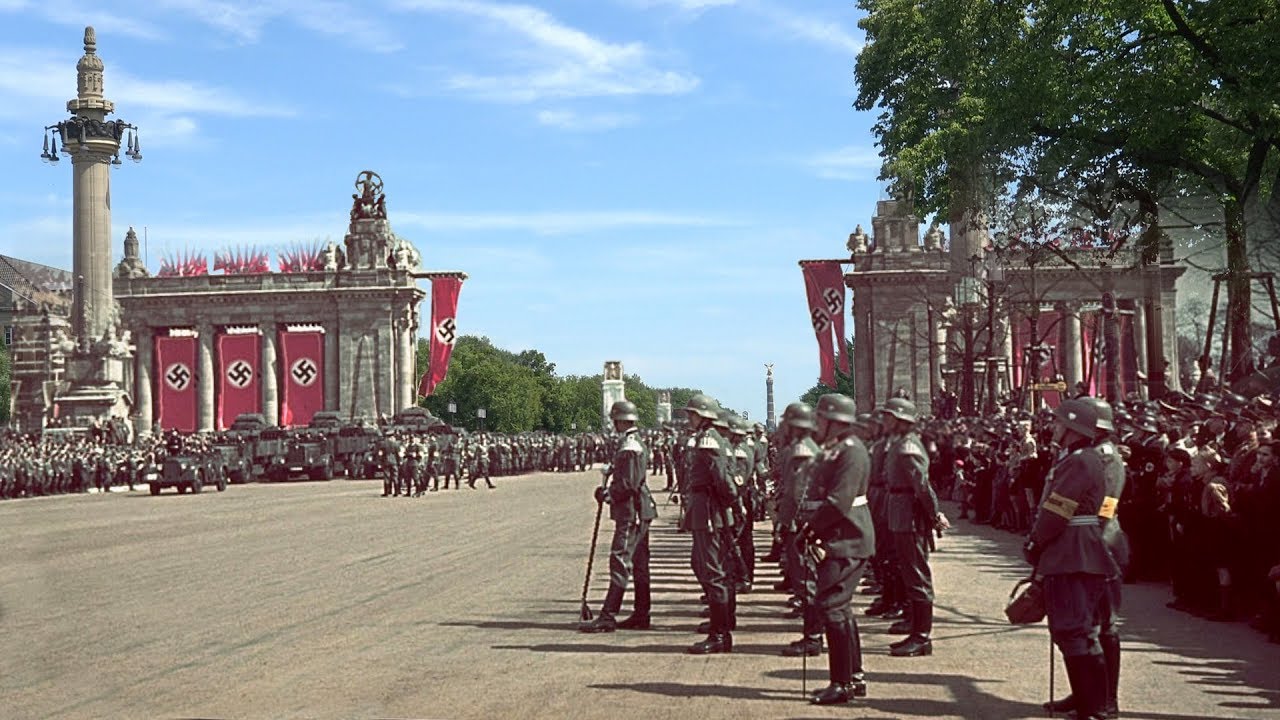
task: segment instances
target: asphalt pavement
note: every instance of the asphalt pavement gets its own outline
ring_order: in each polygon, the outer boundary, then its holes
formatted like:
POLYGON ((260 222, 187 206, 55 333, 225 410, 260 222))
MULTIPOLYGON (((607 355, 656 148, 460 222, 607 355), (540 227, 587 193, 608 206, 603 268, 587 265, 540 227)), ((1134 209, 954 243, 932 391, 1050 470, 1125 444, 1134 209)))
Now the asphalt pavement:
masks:
MULTIPOLYGON (((673 530, 678 511, 658 492, 661 516, 653 527, 654 630, 591 635, 576 632, 598 472, 496 479, 498 490, 452 490, 415 498, 382 498, 379 482, 342 480, 233 486, 224 493, 150 496, 143 491, 27 499, 0 503, 0 717, 7 718, 693 718, 1040 718, 1048 691, 1050 652, 1044 625, 1016 629, 1004 622, 1002 608, 1011 586, 1025 571, 1014 536, 959 521, 932 558, 939 599, 932 657, 896 659, 887 654, 887 622, 862 617, 867 598, 856 597, 870 688, 868 697, 852 706, 811 707, 801 694, 826 685, 826 656, 800 660, 779 655, 782 645, 799 636, 799 621, 783 618, 785 596, 768 590, 777 569, 761 565, 756 591, 741 598, 733 654, 698 657, 683 652, 696 639, 699 588, 689 569, 689 537, 673 530)), ((1166 609, 1167 587, 1133 584, 1125 587, 1123 718, 1280 718, 1280 649, 1240 623, 1211 623, 1166 609)), ((597 612, 607 584, 607 513, 591 584, 591 607, 597 612)), ((1067 679, 1059 662, 1055 678, 1062 693, 1067 679)), ((761 555, 768 535, 757 531, 761 555)))

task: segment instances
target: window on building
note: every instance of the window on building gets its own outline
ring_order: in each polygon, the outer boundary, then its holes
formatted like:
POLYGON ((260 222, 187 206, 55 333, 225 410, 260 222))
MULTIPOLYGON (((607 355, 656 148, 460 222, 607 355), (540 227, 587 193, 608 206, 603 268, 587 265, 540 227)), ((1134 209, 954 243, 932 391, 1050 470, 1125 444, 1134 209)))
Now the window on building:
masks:
POLYGON ((12 344, 14 335, 14 330, 13 326, 4 326, 4 343, 7 347, 12 344))

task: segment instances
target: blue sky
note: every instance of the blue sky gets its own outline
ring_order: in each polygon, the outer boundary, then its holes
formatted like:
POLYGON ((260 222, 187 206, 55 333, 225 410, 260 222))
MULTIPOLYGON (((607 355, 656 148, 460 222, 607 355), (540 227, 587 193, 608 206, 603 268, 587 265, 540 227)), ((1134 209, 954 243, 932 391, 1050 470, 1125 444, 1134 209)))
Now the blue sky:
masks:
POLYGON ((482 0, 133 0, 0 0, 0 160, 11 178, 0 192, 0 252, 69 269, 71 262, 71 179, 68 164, 49 168, 39 162, 41 127, 66 117, 65 102, 74 96, 83 25, 93 24, 106 67, 105 90, 119 117, 140 126, 144 162, 112 170, 113 234, 117 257, 129 225, 145 233, 152 270, 164 253, 253 245, 270 251, 327 238, 342 242, 355 174, 366 168, 382 174, 391 226, 419 248, 428 269, 462 269, 471 275, 460 296, 459 326, 509 349, 539 348, 566 374, 594 374, 611 358, 652 386, 698 386, 754 418, 764 418, 764 363, 774 363, 778 409, 814 384, 819 366, 797 259, 839 257, 856 223, 867 227, 881 192, 870 114, 854 112, 854 63, 862 38, 854 3, 807 0, 586 0, 521 4, 482 0))

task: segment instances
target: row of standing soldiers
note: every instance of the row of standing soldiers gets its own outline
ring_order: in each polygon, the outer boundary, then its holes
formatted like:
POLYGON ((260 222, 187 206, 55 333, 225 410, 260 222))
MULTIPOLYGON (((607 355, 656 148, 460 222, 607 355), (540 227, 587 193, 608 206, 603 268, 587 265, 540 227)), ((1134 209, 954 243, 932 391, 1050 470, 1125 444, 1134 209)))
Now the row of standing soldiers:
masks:
POLYGON ((440 490, 440 479, 444 479, 444 489, 459 489, 464 475, 470 488, 474 489, 478 480, 483 479, 490 489, 494 488, 492 477, 549 471, 568 472, 587 470, 604 459, 608 449, 607 443, 601 435, 590 433, 573 436, 560 436, 541 433, 514 435, 498 433, 478 433, 467 437, 408 430, 397 430, 387 434, 378 442, 366 464, 368 476, 382 475, 384 483, 384 496, 420 496, 427 492, 440 490))
POLYGON ((133 486, 144 482, 146 472, 155 466, 164 453, 163 447, 158 441, 127 445, 116 444, 103 438, 93 439, 89 434, 51 440, 31 435, 6 432, 0 439, 0 500, 70 493, 83 493, 94 487, 101 492, 116 486, 133 486))

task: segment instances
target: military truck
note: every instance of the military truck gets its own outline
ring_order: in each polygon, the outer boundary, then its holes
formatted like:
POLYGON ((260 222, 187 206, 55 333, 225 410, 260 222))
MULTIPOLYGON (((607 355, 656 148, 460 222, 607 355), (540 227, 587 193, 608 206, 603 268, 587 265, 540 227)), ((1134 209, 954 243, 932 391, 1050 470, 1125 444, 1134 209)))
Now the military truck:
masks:
POLYGON ((363 422, 357 422, 341 428, 335 435, 330 435, 335 469, 351 478, 362 478, 371 476, 373 460, 381 437, 380 431, 373 425, 363 422))
POLYGON ((328 440, 322 433, 311 431, 304 431, 295 434, 288 440, 285 453, 281 456, 275 456, 271 465, 266 473, 269 478, 278 481, 287 480, 299 474, 304 474, 312 480, 327 480, 333 475, 333 464, 328 440))
POLYGON ((277 464, 283 464, 290 437, 290 432, 287 428, 267 427, 259 432, 253 448, 252 459, 254 476, 258 479, 272 479, 272 474, 277 464))
POLYGON ((178 454, 169 456, 163 461, 159 474, 151 477, 149 484, 150 495, 158 495, 164 487, 175 487, 180 495, 187 492, 200 493, 206 485, 215 485, 219 492, 225 491, 227 484, 226 478, 212 461, 215 455, 178 454))
POLYGON ((213 439, 211 449, 214 454, 214 461, 220 463, 220 471, 232 484, 242 484, 249 481, 253 475, 253 455, 254 440, 250 438, 227 435, 213 439))

